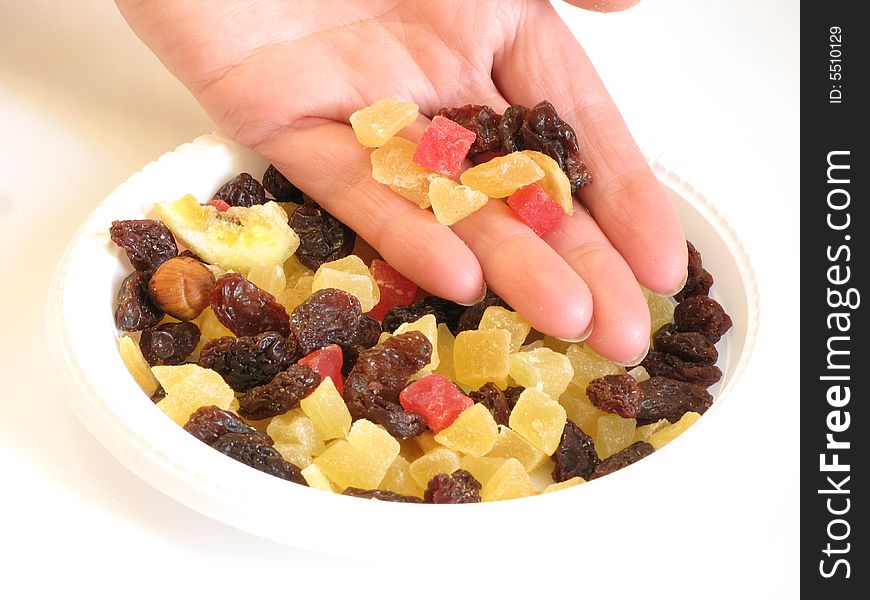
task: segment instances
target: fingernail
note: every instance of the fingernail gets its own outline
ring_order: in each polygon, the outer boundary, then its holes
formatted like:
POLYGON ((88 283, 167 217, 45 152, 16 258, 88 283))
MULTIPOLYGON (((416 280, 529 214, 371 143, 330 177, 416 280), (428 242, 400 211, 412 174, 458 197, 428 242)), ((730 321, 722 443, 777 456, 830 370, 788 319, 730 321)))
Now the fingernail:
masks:
POLYGON ((623 362, 614 360, 613 362, 618 365, 624 367, 633 367, 637 365, 642 362, 649 352, 650 348, 649 342, 647 342, 647 345, 643 352, 634 359, 629 361, 623 362))
POLYGON ((562 341, 569 343, 578 343, 582 342, 586 340, 590 337, 593 330, 594 322, 592 319, 589 323, 586 330, 577 337, 575 338, 556 338, 562 341))
POLYGON ((486 296, 487 290, 487 286, 485 282, 484 282, 482 287, 482 291, 478 298, 474 301, 470 303, 466 304, 467 303, 457 302, 457 304, 464 306, 472 306, 477 304, 483 301, 486 296))
POLYGON ((666 296, 673 296, 680 292, 685 286, 687 282, 688 278, 688 270, 683 277, 681 282, 677 288, 670 292, 663 294, 666 296))

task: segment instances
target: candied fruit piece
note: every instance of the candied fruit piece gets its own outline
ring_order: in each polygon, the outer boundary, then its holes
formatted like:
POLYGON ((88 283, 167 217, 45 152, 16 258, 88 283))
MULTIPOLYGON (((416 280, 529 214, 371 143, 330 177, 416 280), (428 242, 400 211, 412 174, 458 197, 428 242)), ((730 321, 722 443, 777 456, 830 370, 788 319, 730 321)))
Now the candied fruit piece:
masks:
POLYGON ((438 352, 438 328, 435 316, 431 314, 426 314, 415 321, 410 323, 404 323, 397 328, 393 335, 398 335, 413 331, 419 332, 426 336, 432 347, 432 354, 429 362, 421 368, 416 375, 418 376, 430 373, 436 369, 440 363, 440 358, 438 352))
POLYGON ((375 472, 380 473, 378 480, 372 487, 376 487, 380 482, 400 452, 400 443, 394 438, 381 426, 364 419, 360 419, 353 424, 347 437, 347 441, 354 447, 359 449, 367 455, 367 466, 375 472))
POLYGON ((633 441, 644 441, 649 442, 650 436, 659 430, 670 425, 670 422, 665 419, 659 419, 661 420, 645 425, 640 425, 636 427, 634 439, 633 441))
POLYGON ((480 495, 481 485, 469 471, 459 469, 450 474, 438 474, 430 480, 424 495, 425 502, 435 504, 446 504, 475 503, 481 501, 480 495))
POLYGON ((471 158, 487 152, 498 152, 503 148, 499 126, 501 119, 501 115, 497 114, 491 107, 483 105, 473 105, 470 104, 455 108, 441 108, 437 114, 457 123, 469 130, 475 134, 474 142, 469 150, 468 157, 471 158))
POLYGON ((497 305, 493 305, 486 308, 477 328, 481 330, 500 329, 504 329, 509 331, 511 335, 511 352, 517 352, 524 343, 531 330, 530 324, 518 313, 497 305))
POLYGON ((298 444, 281 443, 275 442, 274 447, 281 455, 284 460, 302 469, 310 465, 312 460, 311 455, 301 446, 298 444))
POLYGON ((409 471, 415 482, 423 489, 427 488, 430 480, 435 476, 439 474, 450 474, 460 468, 460 461, 458 456, 454 451, 444 448, 438 448, 410 463, 409 467, 409 471))
POLYGON ((603 460, 588 479, 589 480, 596 479, 614 472, 638 461, 654 452, 655 448, 647 442, 640 441, 634 443, 617 453, 603 460))
POLYGON ((455 341, 455 337, 449 329, 447 325, 443 323, 439 323, 437 329, 437 348, 433 349, 433 352, 437 352, 439 357, 439 362, 438 366, 435 370, 436 373, 443 375, 449 379, 456 380, 454 365, 453 352, 455 341))
POLYGON ((482 404, 476 404, 461 412, 457 418, 447 427, 443 429, 435 436, 435 440, 443 446, 461 453, 479 457, 483 456, 492 450, 498 435, 498 427, 490 412, 482 404))
POLYGON ((235 397, 233 391, 217 372, 192 364, 172 366, 154 366, 152 372, 167 394, 157 405, 164 413, 181 426, 185 425, 192 413, 201 407, 213 405, 223 410, 228 410, 235 397))
POLYGON ((636 380, 628 374, 621 375, 609 375, 593 380, 587 388, 587 396, 593 405, 604 411, 616 414, 624 418, 635 418, 639 409, 642 395, 636 380))
POLYGON ((636 420, 623 418, 617 415, 608 414, 598 418, 595 440, 595 448, 599 456, 604 459, 624 449, 633 443, 636 425, 636 420))
POLYGON ((559 444, 567 417, 565 409, 548 395, 535 389, 526 389, 521 394, 511 413, 509 421, 510 428, 548 456, 553 454, 559 444))
POLYGON ((573 478, 557 483, 550 484, 541 491, 541 493, 548 493, 572 487, 586 482, 585 478, 579 477, 573 477, 573 478))
POLYGON ((304 413, 314 424, 321 439, 326 440, 346 437, 351 428, 351 416, 346 405, 330 377, 326 377, 315 390, 301 400, 300 405, 304 413))
POLYGON ((508 197, 507 203, 520 220, 530 228, 539 236, 543 236, 553 230, 564 215, 564 211, 549 195, 539 183, 533 183, 517 190, 508 197))
POLYGON ((314 423, 302 410, 297 408, 272 418, 267 425, 266 432, 277 444, 297 444, 308 456, 317 456, 325 450, 325 445, 318 432, 314 423))
POLYGON ((399 443, 381 428, 362 418, 353 424, 347 440, 339 440, 329 446, 321 455, 314 459, 313 464, 317 465, 329 479, 342 489, 352 487, 367 489, 376 489, 399 452, 399 443))
POLYGON ((573 389, 562 394, 559 398, 559 403, 566 409, 566 413, 569 419, 590 435, 594 436, 597 430, 597 419, 607 413, 595 407, 586 396, 585 393, 577 394, 573 389))
POLYGON ((437 220, 444 225, 453 225, 481 208, 487 204, 489 197, 483 193, 449 179, 441 177, 435 177, 430 181, 428 195, 431 206, 437 220))
POLYGON ((380 259, 373 259, 369 270, 375 281, 380 293, 380 299, 376 306, 368 313, 381 322, 386 313, 393 308, 399 306, 406 306, 413 303, 419 288, 415 283, 405 277, 386 262, 380 259))
POLYGON ((390 187, 393 191, 423 208, 428 208, 430 204, 428 193, 430 181, 438 175, 411 162, 417 145, 403 138, 394 137, 372 153, 371 158, 373 179, 390 187))
POLYGON ((626 372, 624 368, 602 357, 585 344, 573 344, 566 349, 565 354, 571 362, 574 372, 569 388, 576 395, 585 396, 585 391, 590 381, 606 375, 617 374, 622 374, 626 372))
POLYGON ((460 317, 456 329, 453 331, 457 334, 462 331, 478 329, 483 316, 487 308, 491 306, 501 306, 508 309, 511 309, 500 297, 491 290, 487 290, 482 300, 475 304, 464 309, 460 317))
POLYGON ((427 431, 416 437, 415 436, 414 441, 422 452, 424 454, 428 453, 435 449, 443 447, 435 439, 435 435, 432 431, 427 431))
POLYGON ((379 489, 389 491, 408 496, 423 497, 423 490, 416 482, 411 475, 409 468, 410 464, 403 456, 399 455, 394 460, 387 471, 379 486, 379 489))
POLYGON ((593 439, 574 423, 567 421, 559 445, 553 456, 555 465, 552 471, 552 481, 561 482, 579 476, 587 479, 601 461, 595 449, 593 439))
POLYGON ((338 393, 343 395, 343 379, 341 371, 343 363, 343 354, 341 348, 336 344, 330 344, 311 353, 297 361, 297 364, 308 366, 323 379, 330 377, 338 393))
POLYGON ((639 365, 627 371, 627 374, 634 378, 637 383, 647 380, 651 377, 643 366, 639 365))
POLYGON ((530 158, 518 152, 514 152, 505 156, 498 156, 488 161, 465 170, 460 177, 462 184, 479 191, 493 198, 506 198, 519 189, 542 179, 546 173, 530 158))
POLYGON ((492 449, 486 457, 493 458, 517 459, 527 471, 532 471, 543 463, 547 457, 543 452, 534 446, 507 426, 499 426, 499 434, 492 449))
POLYGON ((537 389, 544 392, 551 398, 558 398, 566 389, 573 377, 574 372, 571 362, 566 356, 553 351, 547 348, 540 348, 529 351, 512 353, 509 359, 510 363, 509 374, 517 384, 524 387, 537 389))
POLYGON ((317 269, 312 282, 312 292, 330 288, 342 290, 354 296, 359 300, 362 312, 369 312, 380 301, 380 293, 376 282, 365 265, 358 256, 352 255, 335 261, 324 263, 317 269))
POLYGON ((702 416, 698 413, 689 411, 685 413, 677 422, 660 429, 650 435, 648 440, 651 445, 658 450, 681 434, 698 420, 702 416))
POLYGON ((249 270, 246 277, 253 284, 276 297, 283 292, 286 286, 286 277, 283 265, 267 265, 256 265, 249 270))
POLYGON ((213 340, 225 337, 235 337, 235 334, 223 325, 218 319, 212 308, 210 306, 204 309, 196 321, 200 328, 202 337, 209 340, 213 340))
POLYGON ((544 177, 538 182, 552 199, 562 208, 565 214, 570 215, 574 213, 573 199, 570 182, 557 161, 543 153, 532 150, 521 150, 522 154, 532 159, 545 173, 544 177))
POLYGON ((469 455, 463 455, 460 461, 460 467, 473 475, 475 479, 482 484, 486 483, 499 468, 503 465, 507 458, 503 457, 496 457, 488 456, 480 457, 469 455))
MULTIPOLYGON (((399 396, 400 404, 405 410, 419 414, 425 417, 428 427, 435 432, 439 432, 452 424, 460 414, 473 404, 472 400, 466 396, 448 379, 442 375, 430 374, 410 384, 401 391, 399 396)), ((447 445, 440 441, 441 445, 447 445)))
POLYGON ((380 100, 351 114, 349 120, 359 143, 365 147, 376 148, 381 147, 403 128, 416 120, 419 113, 419 108, 415 103, 404 102, 388 97, 380 100))
POLYGON ((664 325, 673 321, 675 305, 671 299, 665 296, 661 296, 647 289, 642 287, 642 291, 646 299, 650 314, 651 326, 651 331, 656 332, 664 325))
POLYGON ((494 330, 472 330, 460 332, 455 339, 454 348, 454 365, 457 381, 472 388, 478 388, 489 382, 493 382, 502 389, 507 387, 507 379, 509 374, 511 333, 504 329, 494 330))
POLYGON ((413 157, 413 163, 448 177, 454 177, 459 172, 460 168, 476 138, 476 134, 451 120, 437 114, 422 133, 413 157))
POLYGON ((136 382, 145 393, 146 395, 150 396, 158 390, 159 385, 152 372, 150 366, 144 357, 138 344, 129 336, 123 334, 118 341, 118 348, 123 361, 128 370, 136 382))
POLYGON ((302 475, 309 487, 330 492, 334 492, 336 491, 329 479, 317 465, 312 463, 300 471, 302 475))
POLYGON ((531 479, 523 466, 519 461, 510 457, 489 479, 481 488, 481 497, 484 502, 503 500, 532 496, 535 492, 531 479))

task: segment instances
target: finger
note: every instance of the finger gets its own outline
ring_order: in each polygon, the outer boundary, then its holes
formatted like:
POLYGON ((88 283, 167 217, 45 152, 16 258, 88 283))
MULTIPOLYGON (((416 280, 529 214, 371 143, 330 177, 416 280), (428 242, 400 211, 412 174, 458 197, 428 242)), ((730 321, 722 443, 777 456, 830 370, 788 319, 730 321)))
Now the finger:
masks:
POLYGON ((512 46, 500 57, 495 67, 496 84, 509 101, 532 106, 546 97, 576 132, 583 156, 594 180, 578 194, 610 241, 628 263, 640 283, 657 293, 670 294, 680 289, 686 273, 687 257, 684 233, 666 191, 654 175, 630 134, 626 125, 581 47, 550 5, 534 2, 528 20, 531 25, 519 32, 512 46))
POLYGON ((639 3, 640 0, 565 0, 567 3, 589 10, 600 12, 613 12, 625 10, 639 3))

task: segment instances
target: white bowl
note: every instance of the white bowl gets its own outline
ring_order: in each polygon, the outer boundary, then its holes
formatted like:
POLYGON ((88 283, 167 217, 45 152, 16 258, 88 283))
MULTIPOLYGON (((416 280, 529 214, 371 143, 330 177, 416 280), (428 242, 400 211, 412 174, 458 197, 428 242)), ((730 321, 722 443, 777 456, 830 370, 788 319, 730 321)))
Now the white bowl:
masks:
POLYGON ((605 523, 595 518, 579 524, 572 516, 579 510, 597 514, 630 510, 627 499, 672 470, 671 454, 693 460, 693 442, 701 425, 714 422, 716 409, 724 402, 750 356, 758 324, 758 298, 751 268, 734 233, 700 194, 658 165, 654 168, 669 190, 688 235, 704 256, 704 264, 716 279, 714 294, 733 317, 734 327, 723 340, 719 366, 724 374, 714 405, 696 426, 661 451, 611 476, 553 494, 505 502, 456 506, 425 506, 363 501, 295 485, 253 470, 207 447, 181 429, 152 404, 126 370, 117 349, 117 334, 113 321, 115 290, 126 273, 121 253, 109 240, 108 229, 112 220, 145 218, 156 202, 191 194, 206 200, 220 184, 243 170, 259 176, 267 165, 259 156, 219 134, 201 137, 157 159, 132 176, 98 206, 74 236, 57 269, 48 298, 47 331, 56 354, 55 361, 68 383, 70 405, 91 433, 126 467, 170 496, 196 510, 242 530, 299 547, 359 557, 396 555, 397 542, 416 538, 422 520, 427 532, 457 532, 462 543, 449 535, 429 535, 425 543, 414 544, 415 555, 514 555, 518 544, 538 544, 542 531, 580 531, 585 537, 606 536, 605 523))

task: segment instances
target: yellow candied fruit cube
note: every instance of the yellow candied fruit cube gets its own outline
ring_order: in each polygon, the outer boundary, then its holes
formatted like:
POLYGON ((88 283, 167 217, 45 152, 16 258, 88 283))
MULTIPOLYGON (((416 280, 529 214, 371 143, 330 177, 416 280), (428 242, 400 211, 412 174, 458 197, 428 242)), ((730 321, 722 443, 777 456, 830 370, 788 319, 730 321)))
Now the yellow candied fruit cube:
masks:
POLYGON ((568 348, 576 344, 561 340, 552 336, 546 335, 542 340, 545 347, 547 347, 557 352, 564 354, 567 352, 568 348))
POLYGON ((426 489, 430 480, 436 475, 441 474, 451 474, 460 467, 460 462, 459 457, 456 452, 445 448, 438 448, 410 463, 409 467, 409 471, 414 480, 422 489, 426 489))
POLYGON ((535 490, 527 472, 518 460, 510 458, 496 471, 482 487, 481 492, 481 499, 485 502, 512 499, 535 495, 535 490))
POLYGON ((391 98, 384 98, 351 114, 349 119, 357 139, 362 146, 374 148, 380 147, 402 129, 417 119, 419 112, 419 108, 415 103, 404 102, 391 98))
POLYGON ((493 456, 478 457, 470 455, 464 455, 460 460, 460 467, 472 474, 477 481, 483 485, 487 482, 498 469, 503 465, 507 458, 503 457, 491 457, 493 456))
POLYGON ((312 456, 303 447, 298 444, 292 443, 281 443, 275 442, 274 447, 282 456, 285 460, 300 468, 305 468, 311 464, 312 456))
POLYGON ((567 176, 557 162, 551 157, 540 152, 529 150, 524 150, 520 152, 534 161, 544 172, 544 177, 538 182, 556 203, 559 204, 567 215, 572 215, 574 212, 573 197, 571 191, 571 186, 567 176))
POLYGON ((230 336, 235 337, 234 334, 219 321, 212 308, 209 306, 204 309, 195 322, 199 325, 202 336, 211 339, 217 339, 221 337, 230 336))
POLYGON ((555 464, 551 459, 547 458, 536 468, 528 472, 531 481, 536 492, 541 492, 544 488, 553 483, 552 473, 555 466, 555 464))
POLYGON ((670 425, 670 422, 665 419, 661 419, 654 423, 636 427, 633 442, 642 441, 650 442, 649 441, 650 436, 661 429, 670 425))
POLYGON ((592 405, 585 393, 581 394, 577 394, 573 391, 569 389, 559 397, 559 403, 565 408, 568 419, 569 419, 586 433, 594 438, 597 430, 597 421, 599 417, 609 414, 592 405))
POLYGON ((179 425, 184 426, 192 413, 201 407, 212 405, 228 411, 235 397, 233 391, 217 372, 192 364, 152 367, 152 372, 167 394, 157 405, 168 416, 179 425))
POLYGON ((617 415, 608 414, 598 418, 596 434, 593 439, 596 451, 602 460, 624 449, 633 443, 636 426, 636 420, 623 418, 617 415))
POLYGON ((686 412, 677 422, 661 429, 650 435, 648 442, 658 450, 681 434, 698 420, 701 415, 695 412, 686 412))
POLYGON ((632 376, 637 382, 641 382, 650 379, 650 375, 642 365, 638 365, 627 372, 628 375, 632 376))
POLYGON ((298 407, 286 413, 273 417, 269 422, 266 428, 266 432, 276 443, 297 444, 310 456, 317 456, 325 450, 325 445, 319 434, 313 421, 298 407))
POLYGON ((444 447, 435 439, 435 433, 427 431, 417 436, 413 439, 421 451, 426 454, 438 448, 444 447))
POLYGON ((437 174, 415 164, 412 159, 417 145, 401 137, 394 137, 372 153, 371 158, 373 179, 390 187, 393 191, 416 204, 421 208, 428 208, 430 204, 428 193, 430 182, 437 174))
POLYGON ((395 331, 393 335, 397 335, 411 331, 417 331, 426 336, 432 346, 432 355, 429 363, 422 368, 414 377, 417 378, 423 375, 428 374, 436 370, 440 363, 440 357, 438 351, 439 328, 434 315, 428 314, 413 322, 401 324, 395 331))
POLYGON ((294 254, 284 262, 283 267, 285 278, 285 285, 290 286, 294 286, 299 279, 304 276, 313 276, 314 272, 300 262, 296 255, 294 254))
POLYGON ((380 300, 380 293, 378 285, 366 266, 358 256, 350 255, 339 260, 323 263, 316 272, 312 281, 311 288, 312 293, 322 289, 333 288, 340 289, 356 297, 359 301, 363 312, 369 312, 380 300))
POLYGON ((523 187, 540 180, 544 177, 544 171, 529 157, 519 152, 514 152, 507 155, 497 157, 468 169, 461 174, 460 179, 462 184, 479 191, 493 198, 504 198, 523 187))
POLYGON ((499 434, 492 449, 487 455, 488 458, 502 458, 506 459, 510 458, 517 459, 524 467, 527 471, 531 472, 544 462, 548 458, 545 454, 507 426, 499 425, 499 434))
POLYGON ((673 316, 675 307, 675 303, 671 298, 659 295, 647 289, 642 287, 642 290, 647 302, 650 313, 651 325, 651 332, 655 333, 659 328, 668 323, 673 322, 673 316))
POLYGON ((330 377, 326 377, 314 391, 300 401, 300 407, 304 413, 313 423, 321 440, 329 440, 337 438, 345 438, 350 430, 352 419, 346 404, 336 388, 330 377))
POLYGON ((428 195, 431 206, 437 220, 441 223, 449 226, 454 224, 485 206, 489 199, 488 195, 444 177, 436 177, 431 180, 428 191, 428 195))
POLYGON ((511 352, 517 352, 523 345, 531 330, 529 323, 519 313, 504 308, 500 306, 490 306, 485 310, 478 327, 479 330, 505 329, 511 333, 511 352))
POLYGON ((277 297, 286 288, 286 276, 284 272, 283 265, 257 265, 249 269, 246 278, 252 283, 261 289, 277 297))
POLYGON ((601 356, 585 344, 573 344, 567 348, 565 353, 572 365, 574 373, 569 386, 576 395, 585 395, 587 387, 590 381, 607 375, 627 373, 624 368, 601 356))
POLYGON ((328 478, 318 466, 312 463, 301 470, 301 473, 309 487, 335 493, 335 488, 328 478))
POLYGON ((546 346, 543 340, 539 339, 532 342, 528 344, 521 346, 519 350, 525 352, 533 350, 540 348, 545 348, 546 346))
POLYGON ((474 404, 460 413, 453 423, 435 435, 435 441, 446 447, 455 451, 474 456, 481 457, 491 451, 498 436, 498 426, 488 409, 481 404, 474 404))
POLYGON ((476 389, 488 382, 493 382, 502 389, 506 389, 509 372, 511 333, 503 328, 493 330, 469 330, 461 332, 456 336, 453 355, 456 380, 460 383, 476 389))
POLYGON ((410 438, 406 439, 399 439, 400 447, 400 455, 409 462, 415 460, 424 454, 424 453, 418 445, 415 438, 410 438))
POLYGON ((439 359, 438 367, 433 372, 443 375, 452 381, 455 381, 454 354, 455 337, 445 323, 440 323, 437 327, 437 351, 439 359))
POLYGON ((118 339, 118 348, 123 361, 128 370, 145 394, 149 396, 153 395, 159 385, 157 380, 154 376, 148 363, 145 359, 138 344, 130 336, 124 335, 118 339))
POLYGON ((564 355, 553 351, 547 348, 539 348, 524 352, 518 352, 510 355, 510 366, 509 373, 513 380, 523 387, 537 389, 545 393, 552 398, 557 398, 565 391, 573 376, 573 368, 569 359, 564 355))
POLYGON ((578 476, 559 483, 554 483, 544 488, 541 493, 548 493, 572 487, 587 482, 584 478, 578 476))
POLYGON ((389 467, 399 453, 400 444, 382 428, 362 418, 353 424, 347 440, 339 440, 332 444, 319 456, 314 459, 313 464, 317 465, 329 479, 342 489, 349 487, 357 487, 365 489, 375 489, 383 479, 389 467))
POLYGON ((377 425, 365 419, 360 419, 353 424, 347 438, 348 442, 353 446, 362 450, 370 457, 370 462, 373 468, 381 472, 383 476, 400 452, 400 443, 388 433, 383 426, 377 425))
POLYGON ((567 418, 565 409, 557 402, 545 393, 535 389, 527 388, 521 394, 509 417, 509 425, 512 430, 524 438, 531 444, 548 456, 552 455, 558 446, 567 418))
POLYGON ((423 491, 411 475, 409 468, 410 464, 402 455, 396 457, 388 469, 384 477, 379 486, 379 489, 392 491, 401 494, 419 497, 423 497, 423 491))
POLYGON ((294 309, 307 299, 311 294, 312 283, 314 278, 313 274, 299 277, 293 285, 288 285, 282 293, 277 296, 278 302, 283 305, 288 315, 292 313, 294 309))

